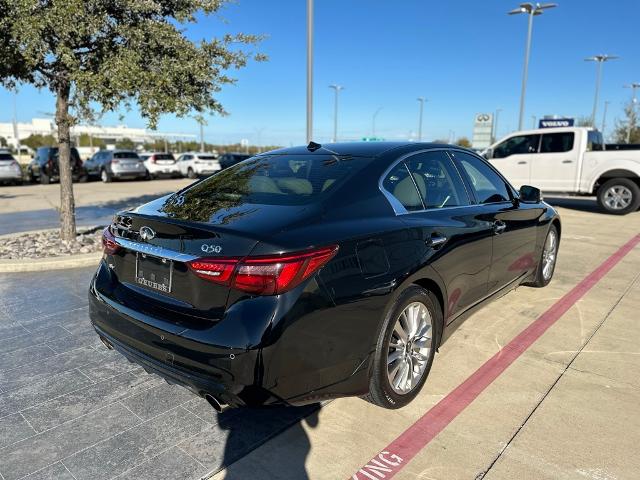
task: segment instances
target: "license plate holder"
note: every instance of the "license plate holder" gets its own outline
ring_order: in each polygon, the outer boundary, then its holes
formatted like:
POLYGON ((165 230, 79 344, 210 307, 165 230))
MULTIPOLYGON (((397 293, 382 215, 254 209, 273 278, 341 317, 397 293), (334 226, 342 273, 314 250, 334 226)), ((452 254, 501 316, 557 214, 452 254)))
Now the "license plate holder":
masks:
POLYGON ((173 261, 165 258, 157 257, 137 252, 136 255, 136 263, 135 280, 137 284, 152 290, 164 293, 171 293, 172 289, 173 265, 173 261))

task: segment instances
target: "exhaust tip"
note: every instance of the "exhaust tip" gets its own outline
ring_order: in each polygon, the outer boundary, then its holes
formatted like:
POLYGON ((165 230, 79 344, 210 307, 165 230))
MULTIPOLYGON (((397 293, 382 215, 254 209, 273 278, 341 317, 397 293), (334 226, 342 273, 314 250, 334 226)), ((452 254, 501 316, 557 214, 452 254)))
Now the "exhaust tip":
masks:
POLYGON ((205 398, 210 405, 219 413, 222 412, 222 406, 218 400, 210 394, 205 394, 205 398))
POLYGON ((107 349, 112 350, 113 350, 113 346, 103 337, 101 336, 99 337, 101 341, 105 346, 107 349))

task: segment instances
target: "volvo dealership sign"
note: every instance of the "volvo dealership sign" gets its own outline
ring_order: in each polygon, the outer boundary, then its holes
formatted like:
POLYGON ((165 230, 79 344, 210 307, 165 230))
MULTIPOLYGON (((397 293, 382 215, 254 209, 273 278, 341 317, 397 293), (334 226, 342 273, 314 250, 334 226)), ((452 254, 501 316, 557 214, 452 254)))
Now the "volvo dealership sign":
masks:
POLYGON ((574 126, 574 118, 550 118, 548 119, 543 119, 539 120, 539 128, 549 128, 566 127, 570 127, 574 126))

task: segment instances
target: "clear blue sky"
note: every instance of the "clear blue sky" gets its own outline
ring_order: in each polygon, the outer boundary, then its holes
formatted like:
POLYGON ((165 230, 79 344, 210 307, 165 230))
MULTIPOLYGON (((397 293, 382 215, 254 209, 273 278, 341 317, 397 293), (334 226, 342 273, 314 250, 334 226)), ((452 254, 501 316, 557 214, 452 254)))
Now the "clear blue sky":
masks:
MULTIPOLYGON (((371 133, 372 113, 382 107, 377 119, 377 134, 390 140, 405 138, 417 130, 418 96, 427 96, 423 132, 424 139, 447 138, 451 129, 458 136, 471 136, 474 113, 500 109, 499 136, 516 128, 526 29, 526 15, 509 16, 505 13, 519 4, 516 0, 468 1, 446 1, 316 0, 314 101, 315 139, 322 142, 331 139, 333 124, 333 92, 327 86, 334 82, 345 86, 340 99, 340 137, 354 139, 371 133)), ((623 103, 631 94, 622 85, 640 81, 640 50, 638 40, 639 0, 558 0, 559 7, 535 18, 525 121, 529 128, 532 115, 556 114, 570 116, 590 115, 592 106, 595 78, 595 64, 582 59, 598 53, 618 54, 622 59, 605 64, 598 118, 600 124, 604 100, 609 100, 608 131, 622 114, 623 103)), ((231 116, 211 118, 205 130, 206 141, 225 143, 247 138, 253 142, 287 145, 305 142, 305 1, 239 0, 225 7, 220 16, 202 18, 198 24, 188 26, 188 36, 196 39, 227 32, 263 33, 269 36, 258 49, 271 57, 267 63, 252 63, 236 73, 237 85, 226 87, 219 96, 231 116)), ((25 86, 18 95, 20 121, 54 110, 53 96, 25 86)), ((160 121, 159 130, 198 133, 195 121, 167 116, 160 121)), ((0 89, 0 121, 9 121, 12 115, 11 93, 0 89)), ((125 113, 124 124, 141 128, 146 125, 135 112, 125 113)), ((120 124, 118 115, 108 115, 104 124, 120 124)))

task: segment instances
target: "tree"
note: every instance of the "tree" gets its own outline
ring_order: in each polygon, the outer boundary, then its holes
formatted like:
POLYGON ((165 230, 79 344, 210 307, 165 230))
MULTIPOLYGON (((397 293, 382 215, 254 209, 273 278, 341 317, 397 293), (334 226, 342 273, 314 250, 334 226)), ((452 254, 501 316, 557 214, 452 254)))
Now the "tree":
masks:
POLYGON ((103 139, 94 137, 90 137, 90 135, 86 133, 79 134, 77 141, 77 147, 92 147, 100 149, 104 148, 106 145, 103 139))
POLYGON ((456 140, 455 144, 462 147, 467 148, 471 148, 471 144, 470 140, 466 137, 461 137, 456 140))
POLYGON ((0 147, 7 147, 8 144, 7 143, 6 139, 4 137, 0 136, 0 147))
POLYGON ((78 118, 93 119, 96 113, 92 107, 98 104, 100 113, 136 107, 151 129, 156 127, 160 115, 173 112, 179 116, 207 113, 225 114, 223 106, 213 96, 226 84, 234 84, 227 71, 244 67, 249 59, 264 60, 264 55, 249 52, 241 48, 257 44, 261 37, 239 33, 195 42, 185 36, 184 25, 196 22, 197 16, 215 14, 228 0, 159 0, 155 1, 123 0, 108 2, 101 0, 0 0, 0 84, 10 89, 21 83, 31 84, 39 88, 48 88, 56 98, 57 143, 59 147, 61 239, 69 240, 75 237, 75 210, 70 160, 71 128, 78 118))
POLYGON ((615 143, 640 143, 640 127, 638 124, 638 120, 637 105, 631 100, 626 103, 624 110, 625 118, 616 120, 616 125, 613 134, 613 139, 615 143))
POLYGON ((128 138, 123 138, 121 139, 116 141, 116 145, 115 143, 116 148, 130 150, 135 150, 135 142, 128 138))
POLYGON ((35 150, 40 147, 47 146, 52 146, 56 144, 56 139, 51 135, 32 134, 25 139, 21 140, 21 145, 25 145, 35 150))

